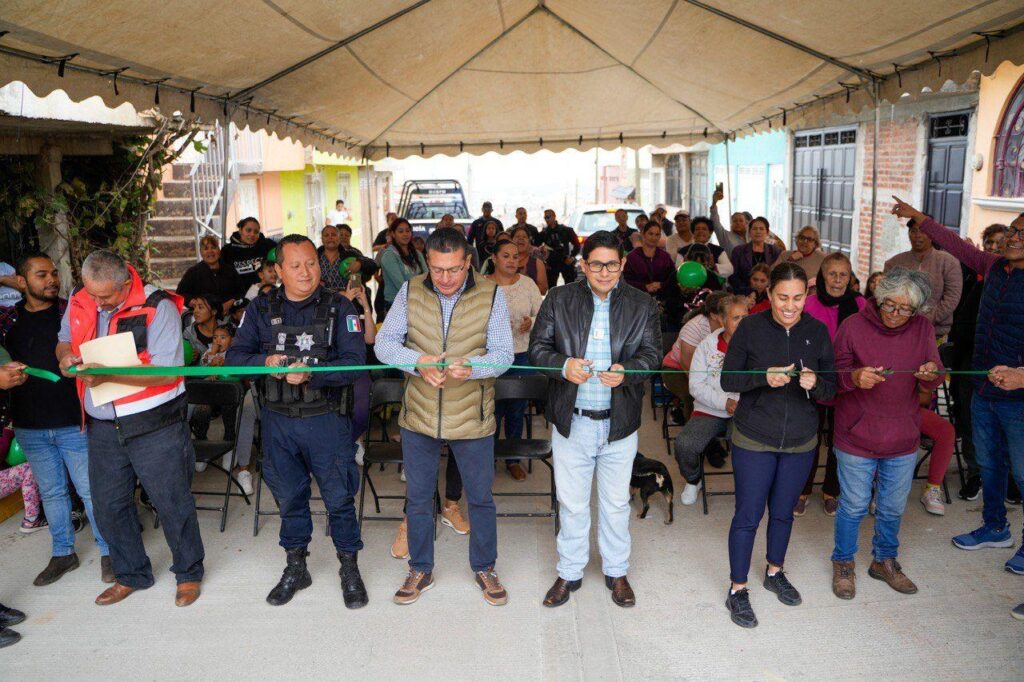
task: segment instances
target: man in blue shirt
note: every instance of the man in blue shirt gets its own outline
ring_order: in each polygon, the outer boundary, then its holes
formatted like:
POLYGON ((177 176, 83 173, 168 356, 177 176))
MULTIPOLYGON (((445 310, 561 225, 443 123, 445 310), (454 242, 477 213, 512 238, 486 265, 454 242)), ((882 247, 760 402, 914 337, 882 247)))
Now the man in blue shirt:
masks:
MULTIPOLYGON (((280 543, 288 557, 282 578, 266 598, 271 605, 282 605, 291 600, 296 591, 311 586, 312 578, 306 566, 307 548, 312 536, 312 520, 309 506, 311 475, 315 477, 327 510, 331 534, 341 566, 339 573, 346 608, 360 608, 369 602, 357 565, 357 552, 363 547, 353 501, 360 482, 351 427, 351 386, 359 376, 359 371, 301 372, 272 375, 260 381, 262 411, 263 475, 281 509, 280 543)), ((276 268, 283 287, 258 296, 248 308, 225 360, 228 365, 308 367, 361 365, 366 362, 361 318, 349 300, 322 287, 318 254, 312 242, 303 235, 288 235, 278 243, 276 268)))
POLYGON ((661 359, 659 315, 656 302, 649 294, 620 282, 624 260, 622 246, 617 234, 602 230, 588 237, 582 249, 584 279, 551 290, 541 307, 531 337, 530 364, 563 369, 546 372, 554 379, 545 411, 553 426, 552 441, 555 481, 560 510, 560 529, 557 537, 558 577, 542 602, 548 607, 563 605, 580 585, 589 554, 591 484, 596 470, 599 491, 599 544, 606 584, 616 605, 627 607, 635 605, 635 595, 626 577, 630 553, 629 516, 629 484, 638 441, 645 372, 658 369, 661 359))

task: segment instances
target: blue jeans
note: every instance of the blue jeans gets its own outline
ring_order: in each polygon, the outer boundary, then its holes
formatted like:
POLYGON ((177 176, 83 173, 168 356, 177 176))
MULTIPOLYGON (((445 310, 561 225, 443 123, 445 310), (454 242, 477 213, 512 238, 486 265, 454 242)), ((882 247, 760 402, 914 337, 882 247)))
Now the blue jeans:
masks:
POLYGON ((975 394, 971 404, 973 439, 978 467, 981 473, 983 497, 983 517, 985 525, 1002 529, 1007 523, 1006 497, 1008 473, 1012 473, 1019 489, 1024 489, 1024 404, 1020 401, 994 401, 975 394))
POLYGON ((766 561, 773 565, 783 567, 792 529, 794 509, 817 453, 816 449, 801 453, 785 453, 747 450, 732 444, 732 453, 735 487, 735 512, 730 528, 728 542, 731 581, 738 584, 746 583, 750 566, 755 536, 767 506, 769 513, 766 535, 767 544, 766 561))
POLYGON ((835 547, 831 557, 833 561, 853 561, 858 548, 858 533, 861 521, 867 513, 872 496, 873 484, 877 475, 876 511, 872 555, 878 561, 896 557, 899 545, 898 535, 907 500, 912 484, 917 458, 916 452, 901 456, 875 459, 850 454, 835 448, 841 492, 834 527, 835 547))
POLYGON ((152 566, 144 547, 135 499, 136 480, 141 482, 159 516, 164 535, 172 556, 172 568, 178 584, 202 580, 204 552, 191 485, 196 460, 189 425, 183 420, 146 434, 126 439, 123 444, 113 421, 90 419, 88 426, 89 449, 94 454, 89 459, 89 477, 92 491, 96 493, 95 504, 97 523, 109 545, 112 564, 118 584, 143 590, 154 584, 152 566))
POLYGON ((559 559, 556 569, 560 578, 571 581, 581 579, 589 557, 591 514, 591 490, 595 469, 597 474, 599 523, 598 542, 604 575, 615 578, 624 576, 628 573, 631 544, 629 529, 630 507, 630 478, 638 444, 638 432, 613 442, 607 442, 610 420, 595 420, 574 414, 569 438, 564 438, 556 429, 552 429, 553 461, 557 499, 560 506, 560 528, 556 542, 559 559))
POLYGON ((75 535, 71 519, 72 510, 68 482, 69 476, 84 504, 101 557, 109 555, 109 549, 100 532, 94 516, 88 476, 89 454, 87 434, 76 426, 53 429, 33 429, 15 428, 15 434, 24 451, 40 490, 52 540, 52 556, 67 556, 75 552, 75 535))
MULTIPOLYGON (((403 428, 400 433, 407 484, 407 504, 409 567, 417 571, 432 572, 434 565, 434 533, 433 510, 442 440, 403 428)), ((493 568, 497 557, 496 509, 492 494, 494 471, 494 436, 487 436, 482 438, 446 441, 456 462, 466 492, 471 530, 469 541, 469 559, 472 570, 478 572, 493 568)))

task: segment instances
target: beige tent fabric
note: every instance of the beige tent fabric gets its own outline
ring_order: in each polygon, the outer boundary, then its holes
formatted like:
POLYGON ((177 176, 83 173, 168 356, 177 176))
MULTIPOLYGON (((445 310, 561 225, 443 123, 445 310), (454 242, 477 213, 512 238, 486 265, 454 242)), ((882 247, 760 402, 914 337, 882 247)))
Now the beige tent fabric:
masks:
POLYGON ((157 81, 162 80, 159 109, 209 121, 227 115, 238 124, 301 140, 325 150, 373 158, 472 152, 683 144, 745 134, 781 125, 784 108, 789 126, 814 125, 874 105, 867 82, 874 74, 883 101, 968 80, 975 69, 990 74, 1003 60, 1024 64, 1024 4, 1019 0, 789 0, 781 2, 742 0, 335 0, 83 0, 71 1, 3 0, 0 11, 0 83, 22 80, 39 96, 61 88, 75 101, 98 95, 111 107, 127 101, 140 110, 154 107, 157 81), (23 55, 74 55, 59 78, 56 59, 44 64, 23 55), (983 33, 991 36, 987 59, 983 33))

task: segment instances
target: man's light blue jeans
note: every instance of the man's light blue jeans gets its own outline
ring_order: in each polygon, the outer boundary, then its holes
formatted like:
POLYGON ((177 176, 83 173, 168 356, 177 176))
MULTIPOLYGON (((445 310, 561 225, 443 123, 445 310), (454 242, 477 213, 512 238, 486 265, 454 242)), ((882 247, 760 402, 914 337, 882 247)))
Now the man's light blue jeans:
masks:
POLYGON ((852 561, 857 551, 858 532, 861 521, 868 512, 871 499, 873 483, 877 477, 876 508, 872 555, 878 561, 897 557, 899 542, 898 536, 908 496, 911 489, 917 458, 916 452, 901 456, 882 458, 868 458, 850 454, 836 448, 836 453, 841 491, 834 529, 835 547, 831 559, 835 561, 852 561))
POLYGON ((84 504, 101 556, 108 556, 109 549, 100 532, 94 519, 88 472, 89 451, 86 433, 76 426, 53 429, 32 429, 16 428, 15 433, 38 484, 52 539, 52 556, 67 556, 75 552, 75 535, 71 518, 72 509, 68 483, 69 476, 84 504))
POLYGON ((629 483, 638 443, 637 432, 608 444, 609 420, 595 420, 577 415, 572 418, 570 438, 563 438, 555 428, 552 432, 552 444, 557 497, 560 507, 560 529, 556 542, 559 558, 557 569, 559 577, 569 581, 581 579, 589 557, 589 535, 591 520, 591 489, 595 468, 597 473, 599 510, 598 541, 604 575, 613 578, 625 576, 628 571, 631 542, 629 531, 630 505, 629 483))

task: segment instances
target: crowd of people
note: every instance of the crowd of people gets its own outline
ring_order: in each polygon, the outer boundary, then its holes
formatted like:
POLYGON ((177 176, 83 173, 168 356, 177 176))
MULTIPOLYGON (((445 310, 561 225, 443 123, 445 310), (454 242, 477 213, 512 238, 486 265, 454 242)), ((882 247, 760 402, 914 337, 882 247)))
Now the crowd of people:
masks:
MULTIPOLYGON (((826 252, 814 227, 797 229, 792 249, 775 236, 767 219, 737 212, 723 225, 717 191, 706 217, 658 208, 629 225, 626 211, 615 213, 616 228, 581 239, 548 208, 539 230, 522 207, 507 228, 485 202, 481 217, 464 227, 447 215, 425 236, 392 212, 367 255, 352 245, 347 211, 340 201, 316 244, 303 235, 267 239, 256 218, 244 218, 224 246, 212 235, 200 241, 200 256, 172 293, 147 284, 130 264, 109 251, 93 251, 82 264, 80 286, 64 300, 58 268, 46 254, 28 254, 1 280, 21 297, 2 311, 0 385, 9 395, 8 417, 26 461, 0 471, 0 496, 21 488, 25 503, 23 533, 49 528, 53 555, 34 583, 48 586, 79 566, 74 533, 89 523, 101 558, 99 605, 112 605, 155 583, 139 525, 135 496, 158 514, 173 560, 178 607, 200 598, 205 555, 190 483, 197 469, 193 439, 206 440, 213 419, 223 419, 224 439, 233 442, 231 475, 245 494, 252 494, 253 448, 259 448, 262 475, 280 509, 284 571, 266 601, 282 606, 313 582, 306 561, 312 539, 311 482, 315 478, 327 512, 345 606, 358 609, 370 601, 356 558, 363 547, 354 504, 369 421, 370 375, 344 368, 374 364, 405 381, 396 435, 404 455, 405 513, 390 550, 409 567, 392 601, 410 605, 434 584, 433 515, 440 458, 448 452, 442 523, 469 537, 469 564, 485 601, 505 605, 509 595, 497 572, 498 532, 493 494, 496 438, 521 436, 527 402, 495 399, 495 379, 538 371, 550 380, 546 403, 559 514, 556 578, 541 602, 549 608, 565 604, 580 587, 589 557, 592 485, 597 474, 598 546, 610 599, 623 608, 637 603, 630 581, 630 487, 646 384, 659 371, 673 402, 674 450, 687 506, 698 500, 704 467, 732 462, 736 505, 727 543, 730 571, 726 607, 736 625, 757 626, 748 585, 755 534, 768 509, 764 587, 788 606, 802 603, 784 568, 794 518, 806 514, 823 452, 822 511, 835 518, 832 591, 841 599, 855 598, 858 527, 868 514, 875 515, 869 575, 908 595, 918 590, 898 561, 899 531, 923 438, 930 449, 929 473, 919 499, 929 514, 945 513, 941 487, 959 437, 967 471, 960 498, 984 500, 984 525, 952 540, 965 550, 1014 546, 1005 503, 1019 502, 1024 468, 1024 217, 985 229, 981 250, 900 200, 892 211, 908 222, 909 250, 892 258, 860 288, 847 255, 826 252), (90 341, 130 331, 140 365, 180 366, 289 368, 257 379, 242 378, 243 400, 223 411, 190 404, 182 375, 110 374, 82 360, 90 341), (952 378, 951 422, 935 410, 935 393, 949 369, 982 371, 952 378), (61 374, 56 383, 25 372, 29 367, 61 374), (104 384, 130 387, 111 400, 104 384), (682 267, 702 273, 695 281, 677 275, 682 267)), ((14 643, 23 613, 0 605, 0 647, 14 643)), ((529 477, 520 461, 506 461, 506 474, 517 483, 529 477)), ((1004 564, 1007 570, 1024 575, 1024 546, 1004 564)))

